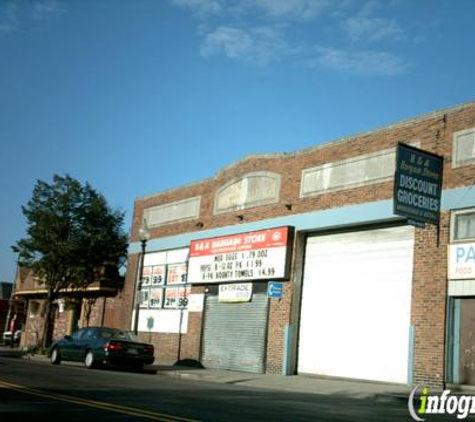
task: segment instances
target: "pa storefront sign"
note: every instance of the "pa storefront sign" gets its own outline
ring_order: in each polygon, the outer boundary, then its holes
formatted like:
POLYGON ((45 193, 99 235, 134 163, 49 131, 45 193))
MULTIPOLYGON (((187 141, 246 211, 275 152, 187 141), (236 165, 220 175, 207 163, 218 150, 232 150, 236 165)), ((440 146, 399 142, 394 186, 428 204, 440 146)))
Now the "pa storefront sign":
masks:
POLYGON ((411 146, 400 143, 397 148, 396 169, 394 189, 394 214, 401 215, 423 226, 426 223, 438 225, 440 213, 442 183, 443 171, 443 157, 428 152, 411 146))
POLYGON ((191 241, 189 264, 188 269, 189 283, 217 283, 252 280, 284 280, 289 278, 290 261, 293 236, 293 227, 280 227, 270 229, 214 238, 191 241))
POLYGON ((475 279, 475 243, 467 243, 463 244, 449 245, 449 254, 448 277, 449 279, 454 280, 475 279))

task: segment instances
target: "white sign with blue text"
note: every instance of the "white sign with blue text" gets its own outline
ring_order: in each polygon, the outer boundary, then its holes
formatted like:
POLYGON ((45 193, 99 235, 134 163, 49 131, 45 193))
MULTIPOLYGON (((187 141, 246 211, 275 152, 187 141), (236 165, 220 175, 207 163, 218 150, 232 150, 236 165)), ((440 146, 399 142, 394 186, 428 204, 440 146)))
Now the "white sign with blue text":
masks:
POLYGON ((475 279, 475 243, 465 243, 463 244, 454 244, 449 246, 449 254, 448 277, 449 279, 454 280, 475 279))

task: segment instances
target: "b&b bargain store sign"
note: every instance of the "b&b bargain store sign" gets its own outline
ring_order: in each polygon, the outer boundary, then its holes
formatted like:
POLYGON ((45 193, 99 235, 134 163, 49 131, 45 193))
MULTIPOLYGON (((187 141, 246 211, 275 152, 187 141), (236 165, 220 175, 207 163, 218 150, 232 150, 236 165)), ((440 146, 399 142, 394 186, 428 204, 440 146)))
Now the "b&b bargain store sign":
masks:
POLYGON ((291 248, 293 237, 293 227, 280 227, 271 229, 227 236, 193 241, 191 242, 188 272, 190 283, 217 283, 250 280, 269 280, 288 279, 289 275, 291 248))

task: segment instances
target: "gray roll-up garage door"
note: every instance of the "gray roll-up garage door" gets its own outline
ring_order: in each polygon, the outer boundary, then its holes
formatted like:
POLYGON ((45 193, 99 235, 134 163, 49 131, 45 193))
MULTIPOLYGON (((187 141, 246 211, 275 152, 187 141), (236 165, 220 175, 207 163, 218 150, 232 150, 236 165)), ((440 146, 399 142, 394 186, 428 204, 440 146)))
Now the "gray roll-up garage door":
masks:
POLYGON ((264 373, 265 369, 266 342, 268 315, 268 300, 265 290, 266 285, 254 284, 254 293, 250 302, 238 303, 220 303, 218 299, 217 286, 212 286, 206 296, 204 327, 202 346, 202 362, 204 367, 258 373, 264 373))

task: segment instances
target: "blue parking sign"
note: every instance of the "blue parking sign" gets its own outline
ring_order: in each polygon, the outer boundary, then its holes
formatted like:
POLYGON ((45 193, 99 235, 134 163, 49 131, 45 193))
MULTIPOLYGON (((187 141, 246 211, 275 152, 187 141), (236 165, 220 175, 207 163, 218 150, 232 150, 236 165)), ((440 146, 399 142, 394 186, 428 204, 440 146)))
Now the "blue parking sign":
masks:
POLYGON ((279 282, 271 281, 268 284, 267 295, 269 298, 273 298, 280 299, 283 297, 283 283, 279 282))

